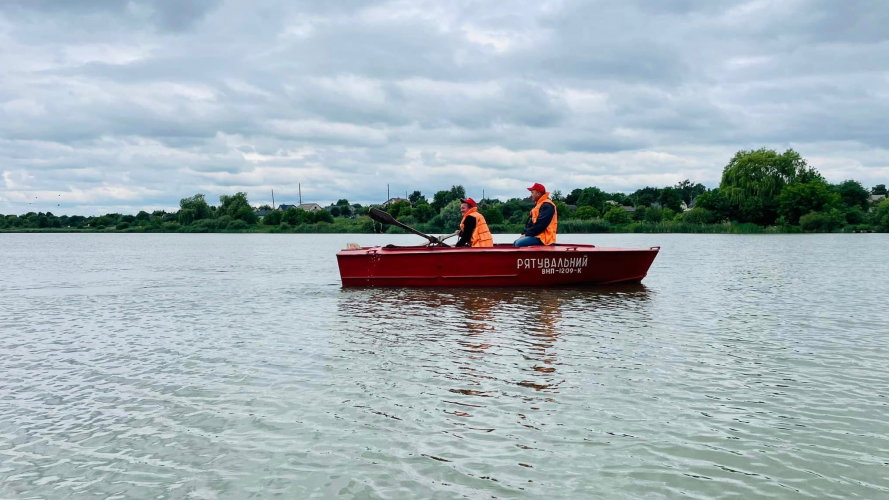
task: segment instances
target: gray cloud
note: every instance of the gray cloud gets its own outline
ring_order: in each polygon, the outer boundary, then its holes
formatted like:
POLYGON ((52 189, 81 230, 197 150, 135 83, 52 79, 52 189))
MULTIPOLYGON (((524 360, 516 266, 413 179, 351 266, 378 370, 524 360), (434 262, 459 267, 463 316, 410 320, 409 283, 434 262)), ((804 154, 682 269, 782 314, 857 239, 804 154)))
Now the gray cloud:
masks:
POLYGON ((140 1, 102 0, 6 0, 5 7, 10 13, 22 15, 26 18, 63 15, 72 19, 68 21, 93 23, 97 21, 132 26, 149 24, 159 32, 180 32, 190 29, 199 21, 220 4, 222 0, 144 0, 140 1))
POLYGON ((852 177, 871 185, 889 180, 889 93, 889 5, 879 1, 792 0, 787 2, 690 0, 606 2, 559 0, 498 4, 463 1, 315 2, 195 0, 107 1, 9 0, 0 7, 0 214, 35 209, 34 200, 55 200, 54 213, 172 207, 182 197, 203 191, 213 198, 240 188, 260 203, 272 187, 285 198, 301 183, 305 197, 324 202, 346 197, 358 201, 381 201, 387 182, 395 192, 418 189, 428 193, 462 182, 474 195, 516 196, 527 183, 539 180, 561 190, 593 184, 609 190, 631 190, 644 185, 661 185, 688 178, 715 186, 726 161, 741 147, 795 147, 834 182, 852 177))

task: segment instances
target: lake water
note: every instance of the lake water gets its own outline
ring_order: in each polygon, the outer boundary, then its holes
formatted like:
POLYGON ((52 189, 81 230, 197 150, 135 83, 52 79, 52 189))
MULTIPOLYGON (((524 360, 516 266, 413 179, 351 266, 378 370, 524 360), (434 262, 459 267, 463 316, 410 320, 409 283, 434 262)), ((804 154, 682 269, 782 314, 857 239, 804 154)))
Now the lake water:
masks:
POLYGON ((609 246, 664 247, 642 285, 583 289, 509 290, 341 289, 334 253, 351 241, 367 244, 419 242, 413 235, 142 235, 0 234, 0 498, 443 498, 889 498, 889 235, 561 235, 561 240, 609 246))

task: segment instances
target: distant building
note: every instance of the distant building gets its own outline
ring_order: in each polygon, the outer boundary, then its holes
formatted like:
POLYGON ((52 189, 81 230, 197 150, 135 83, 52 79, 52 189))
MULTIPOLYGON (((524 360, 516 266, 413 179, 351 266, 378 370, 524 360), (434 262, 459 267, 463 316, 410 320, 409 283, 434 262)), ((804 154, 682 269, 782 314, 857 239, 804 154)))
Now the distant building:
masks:
POLYGON ((633 206, 625 206, 621 205, 621 209, 622 207, 626 212, 630 213, 634 213, 636 210, 637 209, 633 206))
POLYGON ((880 202, 885 199, 886 199, 886 195, 871 195, 870 198, 870 203, 875 204, 880 202))
POLYGON ((391 198, 385 202, 381 205, 382 208, 386 208, 391 204, 398 203, 396 202, 403 201, 410 203, 411 202, 407 199, 401 198, 391 198))
POLYGON ((322 211, 325 209, 317 203, 304 203, 297 206, 297 208, 310 212, 315 212, 322 211))
POLYGON ((304 203, 299 205, 285 204, 280 204, 277 209, 282 211, 286 211, 291 208, 299 209, 310 212, 315 212, 322 211, 325 209, 317 203, 304 203))
POLYGON ((680 207, 680 208, 683 212, 688 211, 690 210, 689 206, 684 202, 686 201, 682 201, 680 207))
POLYGON ((254 211, 255 215, 259 217, 263 217, 267 215, 273 211, 270 209, 264 209, 254 208, 254 211))

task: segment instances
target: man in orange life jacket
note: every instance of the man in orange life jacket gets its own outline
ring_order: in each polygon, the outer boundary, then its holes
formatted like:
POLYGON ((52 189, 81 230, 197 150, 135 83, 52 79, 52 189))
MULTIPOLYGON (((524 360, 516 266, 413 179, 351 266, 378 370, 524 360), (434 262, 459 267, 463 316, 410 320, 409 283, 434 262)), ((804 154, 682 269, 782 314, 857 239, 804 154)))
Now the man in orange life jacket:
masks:
POLYGON ((540 245, 554 245, 556 241, 556 234, 558 224, 556 206, 549 198, 549 194, 541 183, 536 183, 528 189, 535 206, 530 212, 530 217, 526 224, 522 237, 514 242, 514 247, 522 247, 540 245))
POLYGON ((471 198, 467 199, 462 199, 461 210, 463 217, 461 221, 459 230, 460 238, 455 247, 462 247, 469 246, 474 247, 493 247, 493 240, 485 219, 481 213, 477 211, 477 203, 471 198))

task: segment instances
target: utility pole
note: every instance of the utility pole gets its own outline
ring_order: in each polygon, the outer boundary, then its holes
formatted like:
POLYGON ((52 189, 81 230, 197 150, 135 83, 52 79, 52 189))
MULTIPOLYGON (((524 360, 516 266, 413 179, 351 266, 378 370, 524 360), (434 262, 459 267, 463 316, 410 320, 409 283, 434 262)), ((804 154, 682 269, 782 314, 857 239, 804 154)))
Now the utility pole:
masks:
POLYGON ((389 184, 387 184, 387 201, 391 199, 390 196, 390 191, 389 184))
POLYGON ((485 198, 485 192, 483 188, 483 194, 482 199, 484 202, 485 198))
POLYGON ((299 202, 300 206, 302 204, 301 191, 301 183, 298 183, 299 197, 299 202))
POLYGON ((275 209, 274 192, 273 188, 271 191, 271 192, 273 204, 273 210, 275 209))

